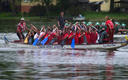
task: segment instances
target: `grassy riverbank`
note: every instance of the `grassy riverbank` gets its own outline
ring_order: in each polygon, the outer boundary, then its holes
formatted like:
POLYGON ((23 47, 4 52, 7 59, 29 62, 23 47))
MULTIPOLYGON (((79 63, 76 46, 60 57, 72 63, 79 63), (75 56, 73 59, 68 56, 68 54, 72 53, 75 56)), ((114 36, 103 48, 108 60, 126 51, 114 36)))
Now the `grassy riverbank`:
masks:
MULTIPOLYGON (((112 19, 119 20, 128 20, 128 16, 127 13, 118 12, 120 13, 116 12, 118 13, 114 12, 115 13, 104 12, 95 12, 89 11, 87 12, 83 12, 82 15, 86 17, 86 20, 93 21, 104 21, 104 17, 106 16, 110 16, 112 19)), ((56 20, 57 16, 55 15, 50 14, 53 16, 48 15, 50 16, 47 18, 47 16, 31 16, 28 14, 27 14, 23 16, 26 18, 24 19, 29 20, 41 20, 45 21, 52 20, 56 20)), ((2 19, 13 20, 11 19, 16 20, 20 19, 21 15, 21 13, 19 13, 15 16, 14 16, 10 13, 0 13, 0 21, 2 19)), ((73 17, 73 16, 69 14, 65 14, 65 16, 69 17, 73 17)))
MULTIPOLYGON (((81 15, 84 15, 86 17, 86 21, 91 21, 93 22, 100 21, 98 22, 105 21, 104 17, 107 16, 109 16, 116 21, 123 22, 127 24, 128 20, 128 16, 127 13, 114 13, 98 12, 85 12, 81 15)), ((16 14, 18 15, 14 16, 10 13, 1 13, 0 16, 0 32, 15 32, 17 23, 18 23, 21 17, 21 15, 16 14)), ((49 25, 56 24, 57 22, 57 16, 49 16, 48 18, 45 16, 40 16, 42 17, 38 16, 29 16, 25 15, 25 17, 24 17, 27 23, 27 24, 31 24, 31 23, 37 26, 38 27, 40 27, 42 25, 49 25)), ((68 17, 73 17, 73 16, 65 14, 65 15, 68 19, 68 17)))
POLYGON ((87 20, 94 21, 104 21, 104 17, 106 16, 110 16, 110 18, 111 18, 118 21, 123 20, 128 20, 128 16, 127 13, 115 13, 101 12, 85 12, 84 15, 85 16, 87 20))

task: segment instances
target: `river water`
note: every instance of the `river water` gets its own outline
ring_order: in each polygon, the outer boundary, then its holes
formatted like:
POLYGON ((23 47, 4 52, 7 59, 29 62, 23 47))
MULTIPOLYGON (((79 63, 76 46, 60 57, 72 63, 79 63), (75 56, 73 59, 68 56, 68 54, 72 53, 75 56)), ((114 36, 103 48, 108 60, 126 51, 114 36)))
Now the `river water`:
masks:
MULTIPOLYGON (((103 50, 79 50, 51 49, 46 49, 48 50, 42 49, 20 49, 5 47, 7 48, 1 47, 0 50, 0 80, 128 80, 128 46, 121 48, 113 51, 103 50)), ((16 35, 14 33, 10 33, 6 34, 2 33, 0 35, 0 46, 4 45, 3 36, 3 35, 7 35, 8 39, 11 41, 17 39, 16 35)))

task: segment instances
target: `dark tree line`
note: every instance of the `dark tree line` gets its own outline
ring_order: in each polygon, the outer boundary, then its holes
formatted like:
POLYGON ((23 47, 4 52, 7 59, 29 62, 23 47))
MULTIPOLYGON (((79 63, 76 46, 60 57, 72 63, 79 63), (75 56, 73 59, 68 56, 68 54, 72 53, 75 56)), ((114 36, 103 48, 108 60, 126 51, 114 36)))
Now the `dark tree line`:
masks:
POLYGON ((21 0, 0 0, 0 12, 4 12, 2 11, 8 12, 12 12, 14 16, 15 14, 16 16, 16 14, 20 9, 21 0))
POLYGON ((112 12, 114 9, 114 0, 111 0, 110 5, 110 11, 112 12))
MULTIPOLYGON (((36 10, 34 5, 34 10, 32 10, 32 14, 34 12, 40 13, 38 14, 42 14, 42 13, 46 15, 47 16, 53 12, 57 13, 61 11, 63 11, 67 13, 69 13, 74 16, 74 15, 78 15, 77 14, 82 12, 81 5, 82 4, 77 3, 80 1, 78 0, 57 0, 57 5, 52 5, 53 0, 31 0, 29 1, 34 2, 41 1, 41 5, 38 6, 36 10)), ((7 12, 12 12, 14 16, 15 14, 16 16, 17 12, 21 12, 20 11, 21 0, 0 0, 0 12, 4 11, 7 12)), ((114 7, 114 0, 111 0, 110 7, 110 11, 113 11, 114 7)), ((105 0, 103 1, 107 1, 109 0, 105 0)))

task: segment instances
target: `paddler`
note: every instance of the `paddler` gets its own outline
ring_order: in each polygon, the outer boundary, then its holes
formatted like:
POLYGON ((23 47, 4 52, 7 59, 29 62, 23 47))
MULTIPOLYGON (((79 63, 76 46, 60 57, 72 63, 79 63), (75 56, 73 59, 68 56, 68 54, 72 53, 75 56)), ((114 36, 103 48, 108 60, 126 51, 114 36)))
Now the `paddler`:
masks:
POLYGON ((106 31, 109 36, 109 42, 113 42, 114 29, 114 25, 112 21, 110 20, 109 16, 107 16, 105 17, 106 21, 107 30, 106 31))
POLYGON ((91 34, 91 28, 92 30, 91 26, 93 25, 92 22, 88 22, 87 27, 87 31, 85 33, 86 38, 86 42, 87 44, 91 44, 91 38, 90 40, 91 36, 90 38, 91 34))
POLYGON ((70 33, 69 28, 65 28, 67 29, 64 29, 61 35, 61 40, 59 40, 61 45, 64 46, 62 45, 67 44, 67 42, 66 42, 68 39, 68 37, 70 33))
POLYGON ((109 41, 109 36, 106 31, 107 27, 104 26, 103 25, 99 35, 100 36, 99 39, 99 43, 101 44, 110 42, 109 41))
POLYGON ((122 34, 126 34, 127 33, 126 30, 126 24, 123 23, 122 22, 121 27, 123 31, 121 31, 122 34))
POLYGON ((74 39, 74 33, 75 35, 74 30, 70 29, 69 30, 68 35, 69 33, 68 38, 66 42, 66 44, 71 44, 73 37, 74 39))
POLYGON ((98 33, 96 29, 97 28, 92 28, 90 35, 90 38, 91 44, 96 44, 96 42, 98 38, 98 33))
POLYGON ((18 37, 22 43, 24 41, 25 37, 23 33, 25 30, 29 30, 28 29, 26 25, 26 23, 23 17, 19 20, 21 21, 18 23, 16 32, 18 37))
POLYGON ((87 25, 86 27, 87 23, 88 22, 83 21, 81 24, 81 29, 84 29, 86 32, 87 29, 87 25))
POLYGON ((97 21, 95 25, 96 29, 100 30, 100 23, 98 22, 97 21))
POLYGON ((49 37, 50 41, 49 39, 49 45, 52 45, 57 41, 59 34, 58 35, 59 31, 58 28, 55 28, 54 32, 53 30, 49 37))
POLYGON ((87 41, 84 41, 85 36, 85 32, 83 28, 82 30, 79 30, 78 38, 79 40, 79 44, 81 44, 87 41))
POLYGON ((122 29, 126 29, 126 24, 122 23, 121 25, 122 29))
POLYGON ((119 22, 115 22, 115 27, 114 25, 115 30, 115 34, 119 33, 119 31, 120 27, 121 29, 120 24, 119 22))

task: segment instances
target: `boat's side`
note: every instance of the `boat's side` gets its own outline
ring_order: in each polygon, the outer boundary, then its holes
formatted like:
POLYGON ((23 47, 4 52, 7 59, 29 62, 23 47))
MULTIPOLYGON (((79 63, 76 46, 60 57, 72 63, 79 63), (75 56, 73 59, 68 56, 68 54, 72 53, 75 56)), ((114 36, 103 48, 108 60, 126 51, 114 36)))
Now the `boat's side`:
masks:
MULTIPOLYGON (((116 49, 127 45, 127 43, 114 43, 112 44, 99 44, 85 45, 77 45, 76 44, 75 49, 116 49)), ((71 49, 71 46, 69 45, 65 45, 64 48, 71 49)))
MULTIPOLYGON (((35 46, 26 44, 16 43, 9 42, 8 39, 4 39, 6 44, 6 46, 10 47, 11 48, 30 48, 34 49, 38 48, 36 49, 43 48, 57 48, 58 49, 59 48, 72 49, 71 46, 72 45, 62 45, 64 46, 58 45, 47 45, 43 46, 41 45, 35 46)), ((110 44, 98 44, 84 45, 75 45, 75 49, 116 49, 127 45, 127 43, 114 43, 110 44)))
MULTIPOLYGON (((99 44, 85 45, 75 45, 75 49, 115 49, 128 45, 125 43, 115 43, 111 44, 99 44)), ((6 45, 12 48, 29 48, 33 49, 46 48, 59 48, 72 49, 71 46, 72 45, 63 45, 65 46, 57 45, 49 45, 41 46, 43 45, 37 46, 30 45, 26 44, 14 43, 10 43, 6 44, 6 45)))

